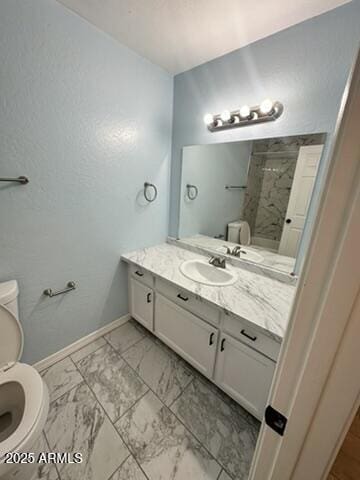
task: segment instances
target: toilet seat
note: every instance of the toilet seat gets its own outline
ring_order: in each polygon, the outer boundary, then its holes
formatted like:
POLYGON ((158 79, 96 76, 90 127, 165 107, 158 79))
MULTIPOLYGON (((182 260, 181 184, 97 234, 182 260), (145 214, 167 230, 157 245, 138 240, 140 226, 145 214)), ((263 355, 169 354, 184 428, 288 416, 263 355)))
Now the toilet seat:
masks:
POLYGON ((0 304, 1 327, 2 333, 0 340, 0 373, 3 366, 10 362, 14 363, 18 361, 22 354, 24 342, 24 334, 20 323, 12 311, 11 311, 4 305, 0 304))
POLYGON ((236 220, 238 221, 228 223, 227 228, 227 240, 233 243, 247 246, 251 244, 251 232, 250 227, 247 221, 243 220, 236 220))
POLYGON ((0 396, 2 387, 6 384, 12 382, 16 383, 22 388, 25 401, 23 414, 19 424, 14 432, 7 438, 0 443, 0 463, 7 452, 21 451, 21 447, 32 433, 34 426, 42 412, 44 399, 47 398, 45 390, 45 385, 39 373, 32 367, 28 365, 20 363, 15 363, 6 369, 0 372, 0 396))
POLYGON ((49 407, 49 395, 47 387, 42 378, 35 368, 19 362, 22 353, 24 342, 24 336, 18 313, 18 287, 16 280, 0 283, 0 301, 6 304, 0 303, 0 326, 1 330, 0 341, 0 480, 27 480, 31 478, 36 468, 36 464, 5 463, 5 455, 9 452, 15 452, 19 453, 32 452, 38 455, 40 447, 39 440, 47 418, 49 407))
POLYGON ((239 234, 240 244, 243 245, 247 246, 250 245, 251 241, 251 236, 250 227, 247 221, 241 221, 240 224, 240 232, 239 234))

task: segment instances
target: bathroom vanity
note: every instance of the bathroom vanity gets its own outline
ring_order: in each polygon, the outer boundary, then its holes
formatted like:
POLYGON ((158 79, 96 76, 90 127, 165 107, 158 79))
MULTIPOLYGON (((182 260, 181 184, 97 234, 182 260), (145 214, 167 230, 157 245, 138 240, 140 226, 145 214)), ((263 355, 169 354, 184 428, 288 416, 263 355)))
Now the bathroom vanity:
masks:
POLYGON ((208 264, 209 256, 198 254, 168 243, 137 251, 121 256, 129 265, 129 302, 131 315, 135 319, 181 356, 201 373, 213 382, 258 419, 262 419, 282 339, 285 332, 293 298, 295 293, 295 286, 253 272, 243 268, 230 267, 236 277, 233 283, 225 286, 208 285, 191 280, 180 271, 186 262, 196 261, 208 264))

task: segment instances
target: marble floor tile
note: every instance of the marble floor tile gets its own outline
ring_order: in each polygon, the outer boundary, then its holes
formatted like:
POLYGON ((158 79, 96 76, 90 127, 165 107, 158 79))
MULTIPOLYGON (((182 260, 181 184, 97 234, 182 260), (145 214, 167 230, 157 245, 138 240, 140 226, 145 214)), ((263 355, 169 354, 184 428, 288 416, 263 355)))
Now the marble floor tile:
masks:
POLYGON ((106 344, 105 338, 101 337, 100 337, 79 350, 75 352, 71 355, 71 359, 76 363, 77 362, 84 358, 106 344))
POLYGON ((124 352, 130 347, 143 338, 147 335, 147 331, 139 323, 132 319, 128 321, 128 322, 113 330, 104 336, 107 341, 120 353, 124 352))
POLYGON ((76 367, 69 357, 67 357, 53 365, 41 373, 42 376, 49 389, 50 401, 54 401, 74 387, 83 381, 83 379, 76 367))
POLYGON ((151 480, 216 480, 219 475, 221 468, 213 458, 187 430, 172 413, 150 390, 146 395, 129 410, 115 425, 147 476, 151 480))
POLYGON ((56 469, 55 465, 51 464, 41 464, 43 465, 39 465, 37 469, 33 475, 32 475, 30 480, 60 480, 56 469))
POLYGON ((138 400, 141 396, 145 394, 148 388, 145 384, 126 363, 120 356, 111 346, 107 344, 77 363, 78 368, 108 415, 112 421, 115 421, 138 400))
POLYGON ((156 341, 150 337, 146 337, 124 353, 123 357, 129 364, 160 398, 165 404, 169 405, 174 401, 193 378, 192 370, 180 357, 170 350, 162 346, 160 342, 156 341))
POLYGON ((45 433, 52 451, 63 452, 81 452, 83 456, 83 462, 78 464, 57 464, 61 480, 108 480, 111 476, 129 455, 129 451, 125 445, 86 384, 82 383, 51 404, 50 410, 45 429, 45 433))
POLYGON ((218 480, 232 480, 230 476, 223 470, 222 471, 218 480))
POLYGON ((249 423, 252 424, 255 422, 255 424, 260 426, 260 422, 252 415, 248 411, 243 408, 222 390, 196 370, 194 370, 194 377, 198 380, 202 382, 207 388, 209 390, 217 396, 232 408, 239 411, 244 417, 248 419, 249 423))
POLYGON ((173 404, 171 409, 196 437, 213 455, 226 470, 237 479, 246 480, 251 463, 257 439, 260 423, 237 404, 230 399, 226 401, 216 394, 203 382, 196 378, 173 404))
MULTIPOLYGON (((56 468, 54 464, 44 464, 46 463, 37 465, 36 472, 31 476, 31 480, 59 480, 59 477, 56 468)), ((32 451, 40 453, 43 452, 49 452, 49 448, 46 441, 44 434, 42 433, 36 442, 32 449, 32 451)))
POLYGON ((143 472, 136 462, 131 454, 128 458, 113 475, 110 480, 147 480, 147 479, 143 472))

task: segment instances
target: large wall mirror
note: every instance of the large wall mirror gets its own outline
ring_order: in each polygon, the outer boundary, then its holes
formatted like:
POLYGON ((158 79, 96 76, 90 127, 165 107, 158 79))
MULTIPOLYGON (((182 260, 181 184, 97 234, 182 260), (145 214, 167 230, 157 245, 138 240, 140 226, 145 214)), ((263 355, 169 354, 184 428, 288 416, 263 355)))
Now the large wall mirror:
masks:
POLYGON ((178 239, 183 242, 213 252, 230 255, 241 260, 252 262, 288 273, 293 272, 301 238, 307 219, 308 208, 315 184, 319 165, 325 142, 325 134, 303 135, 227 143, 184 147, 182 161, 180 214, 178 239))

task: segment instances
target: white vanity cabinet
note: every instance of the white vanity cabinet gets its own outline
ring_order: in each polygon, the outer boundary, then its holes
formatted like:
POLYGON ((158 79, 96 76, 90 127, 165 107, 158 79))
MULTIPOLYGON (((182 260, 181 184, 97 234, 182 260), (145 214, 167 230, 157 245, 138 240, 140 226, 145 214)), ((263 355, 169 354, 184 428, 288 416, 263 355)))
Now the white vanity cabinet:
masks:
POLYGON ((153 325, 154 309, 153 305, 154 297, 154 293, 153 289, 133 278, 130 278, 130 312, 133 318, 140 322, 140 323, 151 331, 153 331, 153 325))
POLYGON ((220 338, 219 345, 219 351, 216 364, 215 375, 215 382, 226 392, 246 409, 256 417, 261 419, 263 415, 276 363, 260 353, 228 335, 223 333, 220 338))
POLYGON ((203 320, 182 308, 162 295, 157 293, 155 307, 155 331, 156 335, 203 374, 211 379, 215 363, 218 335, 218 330, 203 320))
POLYGON ((131 265, 129 270, 130 294, 130 314, 166 344, 256 417, 261 420, 263 416, 280 346, 274 339, 256 329, 248 322, 230 314, 226 314, 219 308, 202 300, 197 296, 181 289, 175 285, 165 281, 138 267, 131 265))

